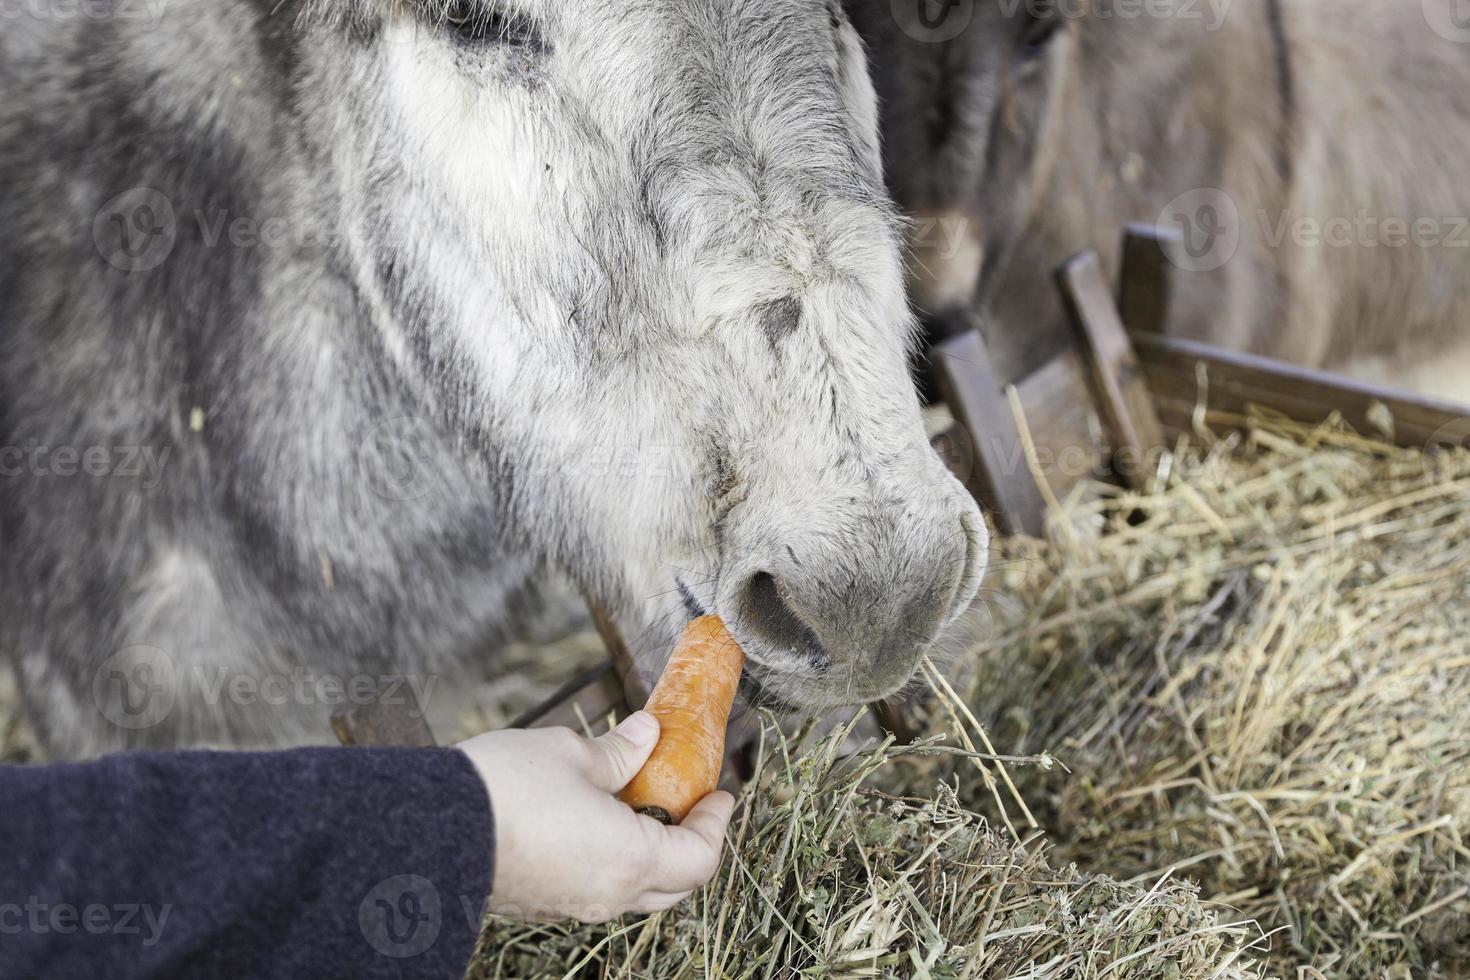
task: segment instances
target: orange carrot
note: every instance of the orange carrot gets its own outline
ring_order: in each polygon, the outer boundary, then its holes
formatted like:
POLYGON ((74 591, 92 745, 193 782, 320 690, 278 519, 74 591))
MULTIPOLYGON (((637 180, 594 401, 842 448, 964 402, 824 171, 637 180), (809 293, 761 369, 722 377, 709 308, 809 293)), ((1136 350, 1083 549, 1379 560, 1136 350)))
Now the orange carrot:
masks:
POLYGON ((620 799, 639 811, 668 823, 680 823, 695 804, 716 788, 723 760, 726 726, 746 657, 719 617, 708 614, 687 625, 645 708, 661 722, 660 740, 643 768, 619 795, 620 799))

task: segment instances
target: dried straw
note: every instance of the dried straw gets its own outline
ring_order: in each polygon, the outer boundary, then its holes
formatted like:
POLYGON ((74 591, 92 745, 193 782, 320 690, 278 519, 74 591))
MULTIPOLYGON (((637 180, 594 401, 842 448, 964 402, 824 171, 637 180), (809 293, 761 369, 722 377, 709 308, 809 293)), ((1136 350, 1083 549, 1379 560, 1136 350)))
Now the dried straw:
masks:
POLYGON ((845 755, 855 721, 798 752, 801 738, 788 739, 770 724, 762 774, 745 790, 722 869, 711 885, 672 912, 599 926, 538 926, 491 918, 471 967, 471 978, 612 977, 626 978, 839 976, 844 977, 1257 977, 1246 951, 1257 930, 1203 906, 1193 886, 1167 875, 1147 884, 1124 884, 1106 876, 1049 867, 1040 840, 1017 841, 961 805, 952 786, 930 783, 916 796, 892 796, 872 787, 876 777, 906 758, 950 758, 1001 766, 1005 760, 936 746, 934 738, 903 748, 886 739, 845 755))
POLYGON ((1057 514, 1050 543, 1008 542, 1007 606, 963 648, 967 699, 1008 752, 1053 751, 1072 771, 1023 780, 1022 788, 1056 838, 1055 856, 1142 883, 1171 871, 1200 883, 1204 895, 1273 931, 1268 962, 1286 976, 1456 976, 1470 976, 1470 554, 1470 453, 1394 450, 1331 426, 1313 430, 1258 418, 1244 447, 1210 441, 1182 446, 1162 492, 1146 498, 1119 492, 1057 514), (1100 522, 1111 531, 1099 537, 1064 532, 1100 522))
POLYGON ((1151 496, 1098 485, 1060 502, 1046 541, 999 541, 997 599, 946 645, 945 671, 924 667, 928 721, 948 740, 907 749, 883 743, 840 757, 848 728, 805 748, 766 729, 773 746, 767 777, 748 791, 718 883, 669 914, 602 927, 556 928, 493 922, 477 955, 471 976, 749 977, 806 976, 1470 977, 1470 600, 1470 453, 1423 454, 1386 447, 1334 425, 1308 430, 1280 420, 1253 419, 1250 438, 1218 441, 1207 433, 1179 445, 1151 496), (1035 819, 1052 837, 1047 850, 1029 829, 1035 819))
MULTIPOLYGON (((786 736, 766 725, 761 777, 745 790, 722 869, 713 884, 672 912, 595 927, 538 926, 491 919, 471 967, 471 977, 779 977, 798 976, 991 977, 1470 977, 1470 584, 1470 453, 1399 451, 1332 425, 1311 429, 1257 417, 1248 439, 1217 440, 1203 428, 1166 460, 1157 494, 1138 495, 1097 484, 1059 500, 1046 540, 998 540, 991 603, 945 643, 939 670, 926 663, 918 713, 945 739, 908 747, 860 738, 851 723, 826 736, 786 736)), ((527 667, 480 699, 474 727, 499 723, 562 675, 529 678, 542 657, 530 650, 527 667)), ((21 762, 37 758, 10 691, 0 689, 0 756, 21 762)), ((595 654, 595 644, 574 640, 556 662, 567 668, 595 654)))

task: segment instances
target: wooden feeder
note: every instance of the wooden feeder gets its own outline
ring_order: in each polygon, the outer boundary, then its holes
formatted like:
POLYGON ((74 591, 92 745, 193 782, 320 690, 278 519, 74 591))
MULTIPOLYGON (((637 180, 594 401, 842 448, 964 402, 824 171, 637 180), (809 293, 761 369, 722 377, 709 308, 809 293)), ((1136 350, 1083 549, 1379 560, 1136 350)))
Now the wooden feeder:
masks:
POLYGON ((1166 335, 1169 311, 1178 281, 1167 252, 1179 241, 1177 232, 1131 225, 1124 234, 1121 282, 1115 296, 1095 252, 1083 252, 1060 267, 1056 278, 1075 328, 1074 343, 1010 390, 1000 388, 979 330, 971 330, 936 347, 930 360, 938 385, 956 421, 953 441, 975 446, 959 474, 1003 533, 1043 534, 1046 498, 1062 499, 1079 481, 1096 476, 1096 467, 1057 468, 1044 474, 1048 486, 1040 487, 1030 466, 1017 464, 1028 457, 1011 401, 1018 401, 1033 450, 1046 450, 1049 460, 1099 449, 1099 435, 1121 483, 1146 493, 1154 474, 1147 462, 1159 459, 1175 438, 1193 432, 1199 420, 1218 433, 1240 429, 1253 410, 1264 409, 1312 426, 1336 415, 1353 427, 1404 447, 1425 447, 1446 430, 1466 425, 1470 408, 1283 362, 1166 335))

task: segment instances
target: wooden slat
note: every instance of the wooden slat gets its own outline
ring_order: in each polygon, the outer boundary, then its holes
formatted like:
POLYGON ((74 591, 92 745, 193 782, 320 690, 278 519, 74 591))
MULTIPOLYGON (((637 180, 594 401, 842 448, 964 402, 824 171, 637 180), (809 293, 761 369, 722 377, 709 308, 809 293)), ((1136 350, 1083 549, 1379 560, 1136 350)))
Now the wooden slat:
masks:
POLYGON ((1199 397, 1197 366, 1203 365, 1207 379, 1206 406, 1214 410, 1246 416, 1253 405, 1269 408, 1305 424, 1318 424, 1337 410, 1348 424, 1361 434, 1385 437, 1400 446, 1420 447, 1470 416, 1470 407, 1428 398, 1258 356, 1234 352, 1183 339, 1142 335, 1134 336, 1134 346, 1150 385, 1160 398, 1193 405, 1199 397), (1375 422, 1385 407, 1393 418, 1393 433, 1383 433, 1375 422))
POLYGON ((1129 333, 1167 334, 1174 286, 1173 265, 1167 252, 1181 242, 1182 236, 1179 231, 1146 224, 1128 224, 1124 231, 1118 303, 1121 319, 1129 333))
POLYGON ((641 675, 619 627, 611 612, 597 599, 587 595, 586 600, 595 627, 607 650, 615 673, 622 687, 627 708, 631 711, 639 710, 645 705, 650 692, 641 675))
MULTIPOLYGON (((610 680, 617 682, 610 657, 606 662, 588 668, 564 683, 545 699, 513 719, 507 727, 514 729, 529 728, 546 719, 568 704, 573 698, 596 685, 601 685, 610 680)), ((621 701, 621 691, 617 699, 621 701)))
POLYGON ((1080 336, 1083 356, 1088 363, 1096 394, 1115 446, 1118 472, 1132 488, 1147 492, 1151 474, 1143 463, 1165 446, 1164 435, 1156 415, 1151 394, 1121 320, 1096 253, 1084 252, 1063 265, 1057 275, 1064 299, 1080 336))
POLYGON ((924 733, 909 719, 904 710, 904 702, 893 700, 871 702, 869 708, 873 713, 875 720, 882 730, 894 736, 895 742, 901 745, 911 744, 924 733))
POLYGON ((340 708, 331 716, 330 724, 341 745, 364 747, 431 747, 437 744, 416 697, 407 683, 395 686, 386 685, 374 701, 340 708))
POLYGON ((1000 532, 1007 534, 1025 533, 1040 537, 1043 527, 1044 499, 1026 467, 1018 429, 979 330, 970 330, 937 344, 930 354, 930 365, 939 389, 957 423, 956 437, 968 439, 973 463, 961 479, 980 504, 990 512, 1000 532))
POLYGON ((1052 493, 1059 499, 1066 497, 1077 483, 1104 475, 1100 470, 1110 451, 1104 436, 1103 425, 1093 397, 1088 365, 1077 350, 1068 348, 1016 385, 1024 410, 1027 427, 1036 446, 1039 464, 1052 493))

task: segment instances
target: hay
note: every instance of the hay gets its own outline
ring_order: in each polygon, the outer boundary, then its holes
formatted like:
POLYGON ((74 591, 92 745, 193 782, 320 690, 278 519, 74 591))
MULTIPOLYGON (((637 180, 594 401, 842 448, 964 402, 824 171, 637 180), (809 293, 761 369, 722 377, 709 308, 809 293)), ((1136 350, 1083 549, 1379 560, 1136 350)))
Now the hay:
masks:
POLYGON ((616 977, 848 975, 917 976, 1470 977, 1470 695, 1470 607, 1470 454, 1398 451, 1331 426, 1314 430, 1258 418, 1246 443, 1203 438, 1177 448, 1158 494, 1143 496, 1091 485, 1064 503, 1045 541, 999 541, 991 601, 965 637, 948 637, 944 672, 924 667, 930 728, 948 733, 948 752, 927 754, 877 747, 837 766, 833 738, 803 752, 781 745, 778 779, 746 793, 744 816, 717 884, 669 914, 602 927, 557 928, 493 922, 476 957, 472 977, 586 975, 616 977), (1050 834, 1049 850, 1028 835, 1033 818, 1050 834))
POLYGON ((762 754, 767 774, 745 791, 724 864, 712 884, 672 912, 600 926, 538 926, 491 918, 468 974, 472 979, 583 976, 640 978, 841 976, 948 977, 1257 977, 1244 954, 1255 930, 1203 906, 1191 884, 1171 879, 1130 886, 1101 875, 1049 868, 1039 841, 1019 842, 960 805, 952 787, 929 784, 917 798, 887 795, 869 784, 900 761, 936 752, 932 741, 902 749, 884 741, 844 756, 850 724, 802 752, 770 726, 771 750, 762 754))
MULTIPOLYGON (((1333 427, 1311 430, 1259 419, 1245 444, 1216 441, 1206 432, 1171 456, 1160 493, 1141 496, 1093 485, 1064 501, 1045 541, 998 541, 987 609, 953 637, 913 709, 948 739, 912 748, 863 743, 850 725, 825 738, 785 739, 768 726, 763 778, 748 788, 716 883, 670 913, 597 927, 538 926, 491 920, 470 970, 471 977, 784 977, 794 975, 977 977, 1470 977, 1470 628, 1470 453, 1397 451, 1333 427)), ((541 647, 525 647, 520 670, 479 691, 470 727, 500 724, 597 652, 590 635, 563 642, 550 670, 541 647)), ((0 756, 23 762, 36 754, 0 670, 0 756)))
POLYGON ((1056 838, 1056 856, 1144 882, 1169 870, 1197 881, 1208 900, 1232 906, 1273 933, 1268 961, 1286 977, 1308 967, 1330 976, 1470 976, 1470 539, 1470 453, 1426 455, 1365 442, 1346 432, 1259 421, 1249 444, 1234 452, 1228 443, 1179 453, 1165 491, 1146 499, 1124 494, 1064 511, 1048 545, 1011 541, 1005 593, 1011 597, 990 632, 966 648, 968 700, 1007 751, 1053 750, 1073 770, 1067 778, 1023 779, 1022 788, 1056 838), (1102 537, 1072 532, 1101 523, 1113 532, 1102 537))

